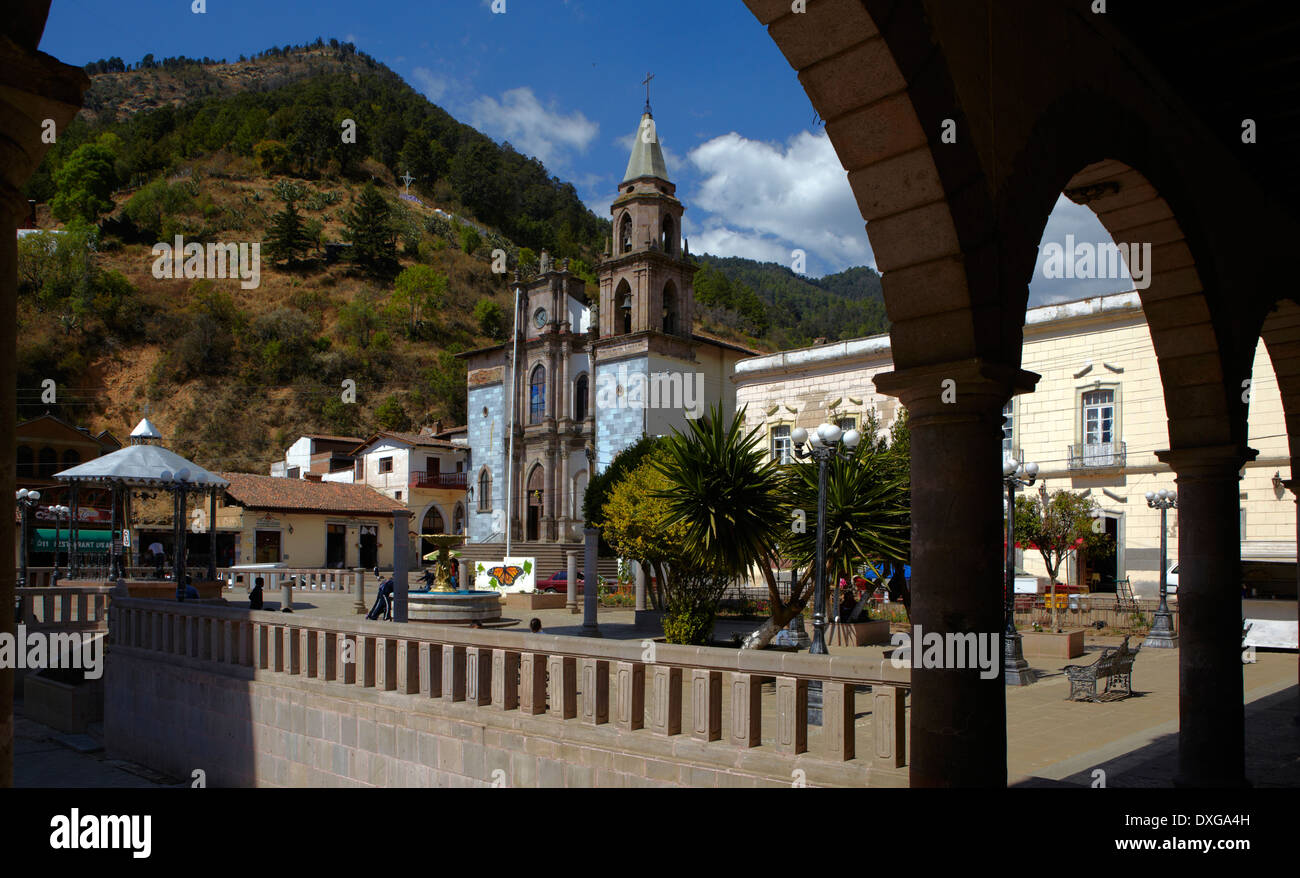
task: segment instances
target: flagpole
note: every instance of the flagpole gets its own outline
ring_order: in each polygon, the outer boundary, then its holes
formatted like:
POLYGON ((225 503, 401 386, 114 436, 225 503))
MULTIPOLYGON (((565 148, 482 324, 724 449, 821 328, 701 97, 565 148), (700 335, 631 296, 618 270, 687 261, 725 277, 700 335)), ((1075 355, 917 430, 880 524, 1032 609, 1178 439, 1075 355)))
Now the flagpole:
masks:
POLYGON ((512 534, 513 462, 513 450, 515 431, 516 407, 518 393, 517 368, 519 330, 520 289, 521 290, 517 273, 514 291, 514 325, 513 348, 511 366, 511 388, 509 425, 508 453, 505 490, 506 496, 505 557, 511 557, 512 534))

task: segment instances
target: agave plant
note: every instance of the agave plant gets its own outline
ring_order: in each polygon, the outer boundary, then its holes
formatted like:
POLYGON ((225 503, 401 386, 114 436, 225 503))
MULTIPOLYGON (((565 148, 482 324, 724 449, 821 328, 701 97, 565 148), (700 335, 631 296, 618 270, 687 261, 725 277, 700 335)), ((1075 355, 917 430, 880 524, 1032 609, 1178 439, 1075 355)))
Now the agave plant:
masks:
MULTIPOLYGON (((826 499, 825 539, 826 574, 831 583, 841 576, 851 579, 856 566, 869 558, 902 563, 908 559, 910 548, 910 501, 906 474, 876 445, 864 441, 848 459, 833 459, 828 463, 826 499)), ((819 464, 811 461, 794 465, 791 494, 794 507, 805 511, 807 527, 789 534, 785 546, 788 556, 807 569, 815 563, 816 551, 819 464)))

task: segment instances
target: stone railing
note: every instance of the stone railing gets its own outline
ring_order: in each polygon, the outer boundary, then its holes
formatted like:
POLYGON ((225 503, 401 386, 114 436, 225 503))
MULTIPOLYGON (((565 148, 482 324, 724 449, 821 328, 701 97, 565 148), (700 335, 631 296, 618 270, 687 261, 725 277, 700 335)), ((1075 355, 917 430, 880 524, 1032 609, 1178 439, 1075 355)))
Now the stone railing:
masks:
POLYGON ((108 626, 108 605, 112 588, 108 586, 45 587, 15 589, 18 599, 17 622, 32 630, 49 631, 106 631, 108 626))
POLYGON ((652 739, 690 742, 669 747, 745 768, 770 778, 794 777, 802 767, 810 784, 906 786, 906 698, 911 672, 879 659, 669 645, 650 641, 622 641, 356 620, 338 617, 283 616, 228 608, 122 598, 114 603, 110 629, 110 649, 125 650, 134 658, 148 658, 256 681, 299 678, 343 698, 352 686, 410 697, 412 710, 431 699, 475 707, 484 723, 496 716, 547 721, 544 737, 563 741, 571 724, 607 730, 611 747, 656 747, 652 739), (810 749, 807 701, 810 682, 822 683, 825 719, 810 749), (856 695, 869 685, 872 732, 863 753, 858 753, 856 695), (690 722, 684 727, 683 697, 688 698, 690 722))
POLYGON ((262 577, 264 592, 268 594, 279 590, 287 579, 296 578, 295 591, 357 593, 357 579, 367 574, 362 570, 327 568, 277 568, 257 570, 217 567, 218 578, 230 588, 251 589, 256 577, 262 577))

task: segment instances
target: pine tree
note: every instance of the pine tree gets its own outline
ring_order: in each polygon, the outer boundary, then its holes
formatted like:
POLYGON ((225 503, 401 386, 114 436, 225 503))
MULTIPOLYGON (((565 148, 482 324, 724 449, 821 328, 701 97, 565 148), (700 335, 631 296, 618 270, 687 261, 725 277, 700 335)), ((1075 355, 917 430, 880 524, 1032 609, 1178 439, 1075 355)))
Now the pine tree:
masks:
POLYGON ((374 269, 381 268, 395 261, 397 235, 392 219, 392 208, 372 182, 367 184, 351 211, 345 214, 344 219, 351 240, 353 260, 359 264, 374 269))
POLYGON ((267 241, 268 254, 274 262, 295 262, 301 254, 305 253, 310 245, 303 221, 293 202, 286 202, 285 207, 274 217, 267 241))

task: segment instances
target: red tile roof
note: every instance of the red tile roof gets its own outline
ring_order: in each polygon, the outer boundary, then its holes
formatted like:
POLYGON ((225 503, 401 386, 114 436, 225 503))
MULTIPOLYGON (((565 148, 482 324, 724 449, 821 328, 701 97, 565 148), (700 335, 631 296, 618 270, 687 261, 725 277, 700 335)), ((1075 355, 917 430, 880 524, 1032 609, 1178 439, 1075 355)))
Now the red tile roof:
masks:
POLYGON ((319 482, 242 473, 220 473, 221 477, 231 482, 226 491, 228 499, 234 504, 248 508, 286 511, 361 514, 387 514, 407 508, 402 503, 395 501, 367 486, 333 482, 319 482))

